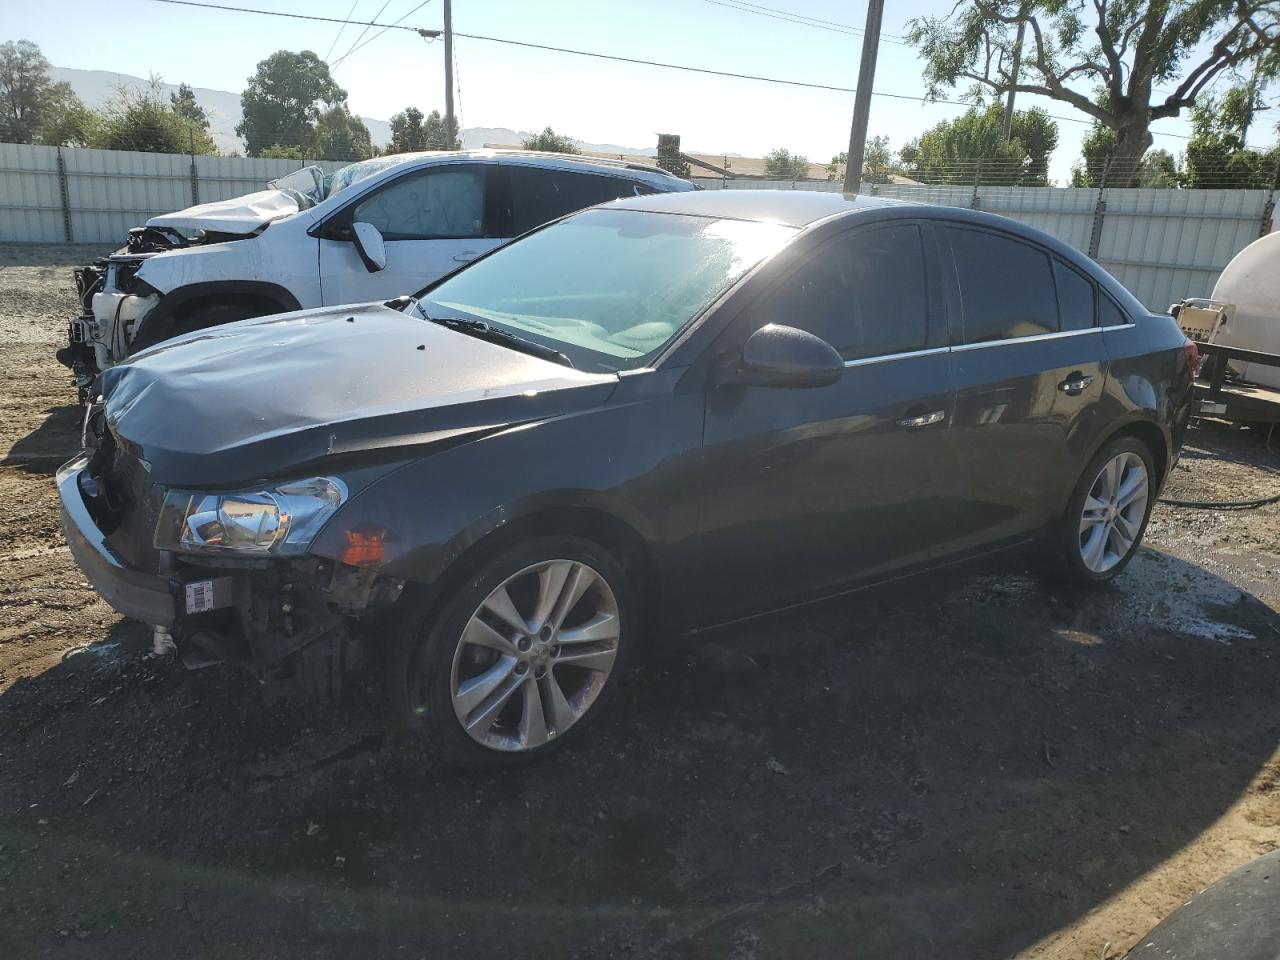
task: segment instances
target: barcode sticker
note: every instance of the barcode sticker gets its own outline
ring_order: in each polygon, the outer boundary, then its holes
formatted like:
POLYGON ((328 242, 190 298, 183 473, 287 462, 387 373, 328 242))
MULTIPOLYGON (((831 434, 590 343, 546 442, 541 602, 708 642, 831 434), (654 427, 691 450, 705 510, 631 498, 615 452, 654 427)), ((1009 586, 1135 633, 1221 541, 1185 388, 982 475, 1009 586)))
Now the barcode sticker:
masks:
POLYGON ((185 588, 186 604, 186 612, 190 614, 203 612, 213 609, 214 603, 213 580, 206 580, 186 584, 185 588))

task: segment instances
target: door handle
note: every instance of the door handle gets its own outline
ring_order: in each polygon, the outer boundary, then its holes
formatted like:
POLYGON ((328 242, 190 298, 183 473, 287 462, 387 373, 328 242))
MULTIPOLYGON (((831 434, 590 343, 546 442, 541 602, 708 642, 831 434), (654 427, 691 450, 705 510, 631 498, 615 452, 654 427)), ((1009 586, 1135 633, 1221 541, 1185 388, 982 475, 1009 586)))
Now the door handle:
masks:
POLYGON ((897 421, 899 426, 910 428, 918 428, 934 424, 940 422, 945 419, 945 411, 941 410, 936 410, 924 414, 906 417, 897 421))
POLYGON ((452 258, 457 262, 464 263, 469 262, 479 256, 479 253, 475 251, 463 251, 452 258))
POLYGON ((1058 384, 1058 389, 1069 396, 1078 396, 1094 381, 1094 376, 1075 373, 1058 384))

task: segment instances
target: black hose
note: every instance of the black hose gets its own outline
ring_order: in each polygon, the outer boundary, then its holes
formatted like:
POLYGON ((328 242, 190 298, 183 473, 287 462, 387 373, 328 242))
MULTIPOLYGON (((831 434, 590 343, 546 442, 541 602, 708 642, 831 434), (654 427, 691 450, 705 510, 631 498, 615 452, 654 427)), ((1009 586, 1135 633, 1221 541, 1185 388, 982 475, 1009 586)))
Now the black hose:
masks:
POLYGON ((1235 501, 1205 501, 1179 500, 1163 498, 1158 499, 1158 503, 1179 507, 1199 509, 1210 509, 1239 510, 1256 508, 1275 503, 1280 502, 1280 494, 1255 500, 1235 501))

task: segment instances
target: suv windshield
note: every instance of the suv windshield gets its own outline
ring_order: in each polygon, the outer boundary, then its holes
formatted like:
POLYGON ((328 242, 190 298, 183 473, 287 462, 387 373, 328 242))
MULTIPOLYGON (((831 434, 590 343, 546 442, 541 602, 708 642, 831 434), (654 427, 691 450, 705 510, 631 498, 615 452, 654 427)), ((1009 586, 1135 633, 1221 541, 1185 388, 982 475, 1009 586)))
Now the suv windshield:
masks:
POLYGON ((399 154, 350 164, 324 176, 323 183, 323 199, 327 199, 352 185, 389 167, 419 158, 420 154, 399 154))
POLYGON ((642 367, 721 292, 794 235, 794 228, 775 224, 619 209, 594 209, 542 229, 459 272, 423 294, 421 308, 433 319, 456 317, 477 319, 563 352, 578 369, 605 371, 642 367))

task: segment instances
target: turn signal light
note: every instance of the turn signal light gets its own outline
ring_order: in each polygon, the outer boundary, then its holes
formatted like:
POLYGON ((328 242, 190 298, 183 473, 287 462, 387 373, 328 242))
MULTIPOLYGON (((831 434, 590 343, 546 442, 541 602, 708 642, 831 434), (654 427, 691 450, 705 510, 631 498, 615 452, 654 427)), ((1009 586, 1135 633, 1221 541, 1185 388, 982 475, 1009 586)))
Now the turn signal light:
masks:
POLYGON ((349 565, 363 566, 381 563, 384 557, 385 531, 367 532, 347 530, 346 533, 347 545, 342 554, 342 562, 349 565))

